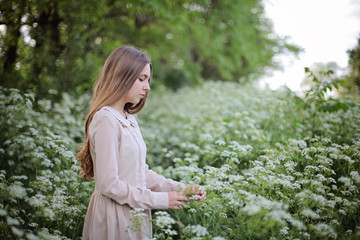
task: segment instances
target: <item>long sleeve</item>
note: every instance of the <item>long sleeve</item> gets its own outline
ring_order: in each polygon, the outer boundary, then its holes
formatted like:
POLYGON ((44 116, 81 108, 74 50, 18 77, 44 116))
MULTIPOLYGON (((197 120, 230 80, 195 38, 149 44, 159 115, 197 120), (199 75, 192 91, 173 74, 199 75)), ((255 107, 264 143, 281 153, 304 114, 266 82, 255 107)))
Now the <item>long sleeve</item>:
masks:
POLYGON ((167 192, 174 191, 183 192, 186 187, 186 185, 182 183, 175 181, 171 179, 168 179, 161 175, 149 169, 148 165, 146 165, 146 183, 147 187, 151 189, 152 191, 161 192, 167 192))
POLYGON ((94 152, 93 156, 95 181, 95 185, 96 191, 100 192, 101 194, 110 198, 120 204, 127 204, 132 208, 155 209, 167 209, 169 205, 168 193, 164 192, 152 192, 151 190, 144 188, 138 188, 134 187, 127 182, 122 180, 119 174, 119 163, 118 159, 120 155, 119 151, 120 137, 119 135, 121 126, 111 115, 101 114, 97 117, 96 113, 91 124, 89 133, 94 152))

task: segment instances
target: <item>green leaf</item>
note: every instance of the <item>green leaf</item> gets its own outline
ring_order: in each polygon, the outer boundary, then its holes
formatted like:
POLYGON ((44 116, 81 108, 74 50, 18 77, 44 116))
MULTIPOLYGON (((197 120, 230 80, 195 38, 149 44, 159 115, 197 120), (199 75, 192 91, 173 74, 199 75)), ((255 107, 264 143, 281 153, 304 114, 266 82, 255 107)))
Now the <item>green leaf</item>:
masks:
POLYGON ((340 80, 339 81, 340 86, 345 87, 346 83, 346 81, 342 79, 340 80))

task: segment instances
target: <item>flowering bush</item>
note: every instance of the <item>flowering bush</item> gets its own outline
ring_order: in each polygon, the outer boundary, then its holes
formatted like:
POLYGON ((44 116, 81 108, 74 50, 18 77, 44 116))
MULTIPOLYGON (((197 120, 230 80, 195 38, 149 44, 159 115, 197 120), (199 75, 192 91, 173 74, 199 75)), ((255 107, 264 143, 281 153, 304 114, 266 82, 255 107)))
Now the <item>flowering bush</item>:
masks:
POLYGON ((76 101, 65 94, 60 103, 54 104, 47 100, 35 102, 32 94, 21 95, 18 90, 0 88, 0 101, 2 141, 0 147, 1 168, 0 177, 0 239, 24 238, 29 239, 68 239, 78 238, 83 228, 80 224, 83 220, 90 191, 89 184, 78 180, 78 176, 80 169, 75 159, 76 144, 82 137, 82 114, 87 105, 88 97, 84 97, 76 101), (33 109, 35 103, 37 111, 33 109))
MULTIPOLYGON (((358 99, 347 99, 347 108, 341 108, 331 111, 318 111, 315 116, 312 109, 306 107, 306 101, 287 90, 281 91, 261 90, 253 86, 243 86, 233 83, 219 83, 209 82, 195 89, 183 89, 176 92, 153 92, 146 107, 139 113, 138 120, 148 148, 148 162, 154 170, 166 176, 186 183, 203 185, 207 192, 207 200, 199 203, 195 201, 188 202, 178 211, 153 211, 154 239, 358 239, 360 235, 360 127, 360 105, 358 99)), ((46 100, 34 101, 32 94, 20 94, 17 90, 0 88, 2 142, 0 146, 1 167, 0 176, 0 238, 51 239, 80 239, 83 221, 93 185, 78 179, 80 169, 74 157, 77 150, 75 146, 83 141, 83 124, 89 100, 87 95, 76 100, 65 94, 58 105, 46 100)), ((129 226, 129 230, 137 230, 141 221, 133 220, 134 226, 129 226)))
POLYGON ((168 235, 160 239, 213 239, 217 238, 232 239, 310 239, 314 238, 337 239, 357 239, 360 235, 360 195, 359 191, 360 147, 360 115, 358 99, 353 99, 349 109, 341 109, 334 111, 318 111, 315 117, 312 113, 313 109, 306 108, 306 102, 289 91, 278 91, 260 90, 252 86, 241 86, 231 83, 207 83, 199 89, 185 89, 177 93, 168 93, 150 98, 149 105, 140 114, 140 122, 149 153, 148 159, 158 172, 187 183, 203 184, 208 194, 207 201, 200 203, 188 202, 181 211, 170 211, 172 218, 178 223, 173 227, 178 233, 177 237, 168 235))

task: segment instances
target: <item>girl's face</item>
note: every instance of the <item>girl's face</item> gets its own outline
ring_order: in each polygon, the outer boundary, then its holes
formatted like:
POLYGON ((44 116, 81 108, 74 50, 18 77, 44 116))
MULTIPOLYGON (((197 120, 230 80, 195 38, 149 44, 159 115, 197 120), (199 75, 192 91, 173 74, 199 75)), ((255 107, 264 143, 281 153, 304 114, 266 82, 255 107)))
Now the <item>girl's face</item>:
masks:
POLYGON ((133 104, 137 104, 141 99, 145 97, 146 93, 150 90, 149 79, 150 81, 150 66, 151 65, 147 64, 146 65, 139 76, 138 77, 131 87, 129 91, 125 96, 125 102, 129 102, 133 104))

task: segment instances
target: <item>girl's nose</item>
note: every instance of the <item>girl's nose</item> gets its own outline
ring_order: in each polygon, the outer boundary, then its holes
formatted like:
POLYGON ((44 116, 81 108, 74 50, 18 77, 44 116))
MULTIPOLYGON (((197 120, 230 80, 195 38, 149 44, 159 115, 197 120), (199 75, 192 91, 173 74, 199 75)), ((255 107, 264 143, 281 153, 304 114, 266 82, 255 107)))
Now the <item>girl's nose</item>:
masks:
POLYGON ((147 80, 144 86, 144 90, 149 91, 150 89, 150 85, 148 81, 147 80))

